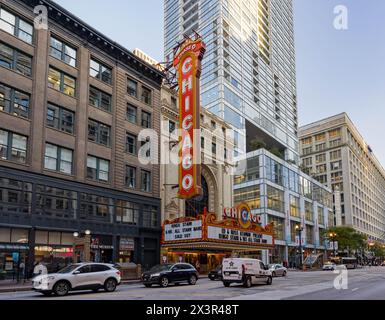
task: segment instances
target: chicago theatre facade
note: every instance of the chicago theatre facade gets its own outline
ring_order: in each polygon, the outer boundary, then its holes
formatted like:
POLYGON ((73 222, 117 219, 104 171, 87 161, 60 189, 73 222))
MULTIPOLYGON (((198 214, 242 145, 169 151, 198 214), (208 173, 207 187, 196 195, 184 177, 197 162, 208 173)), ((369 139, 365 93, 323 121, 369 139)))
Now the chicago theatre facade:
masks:
POLYGON ((187 262, 195 265, 202 272, 206 272, 220 264, 223 258, 236 255, 241 256, 261 256, 261 250, 272 249, 274 244, 273 224, 262 227, 259 217, 252 214, 247 204, 240 204, 237 208, 233 208, 233 139, 231 139, 231 127, 223 120, 206 110, 200 109, 199 81, 200 66, 205 50, 204 44, 198 39, 188 39, 175 52, 174 66, 178 74, 179 86, 179 99, 173 90, 164 86, 161 92, 161 134, 161 180, 162 217, 161 262, 187 262))
POLYGON ((233 189, 232 160, 233 148, 232 139, 226 135, 220 134, 231 128, 224 121, 205 109, 201 110, 200 116, 201 124, 201 153, 202 157, 201 176, 202 194, 189 200, 181 199, 178 195, 178 163, 169 163, 178 158, 178 149, 176 145, 178 138, 175 130, 178 126, 179 114, 175 92, 164 86, 161 92, 161 130, 162 134, 161 149, 162 161, 160 177, 161 181, 161 195, 162 203, 161 214, 163 225, 162 235, 161 258, 163 262, 175 262, 182 261, 197 265, 198 260, 201 272, 209 271, 221 263, 223 258, 235 255, 261 257, 261 249, 272 249, 274 243, 272 226, 261 227, 257 218, 253 221, 243 221, 239 218, 238 211, 233 205, 233 189), (224 156, 220 160, 220 155, 224 156))

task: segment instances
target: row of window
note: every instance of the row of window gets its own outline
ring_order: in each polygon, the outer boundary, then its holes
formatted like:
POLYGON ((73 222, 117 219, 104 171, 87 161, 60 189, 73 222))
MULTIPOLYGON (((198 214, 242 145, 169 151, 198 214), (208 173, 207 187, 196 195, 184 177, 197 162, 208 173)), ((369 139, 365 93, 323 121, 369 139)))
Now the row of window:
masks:
MULTIPOLYGON (((26 163, 28 139, 27 137, 4 130, 0 130, 0 159, 12 161, 18 163, 26 163)), ((47 143, 46 144, 45 151, 44 168, 50 170, 70 175, 73 174, 73 150, 47 143)), ((93 180, 103 182, 109 182, 110 178, 110 161, 100 158, 94 156, 88 155, 87 160, 87 178, 93 180)), ((127 166, 126 173, 126 186, 129 188, 135 189, 139 187, 137 181, 137 170, 135 167, 127 166)), ((144 170, 140 170, 140 190, 146 192, 151 192, 152 188, 151 178, 151 172, 144 170)))
MULTIPOLYGON (((25 94, 7 86, 0 84, 0 110, 15 115, 27 118, 29 118, 29 95, 25 94)), ((64 108, 52 104, 48 104, 46 118, 47 122, 47 126, 70 134, 74 134, 75 126, 75 113, 64 108)), ((111 127, 102 123, 90 119, 88 125, 88 137, 89 141, 108 146, 111 146, 111 127)), ((137 136, 128 135, 127 140, 127 151, 133 154, 137 154, 137 136)), ((130 104, 127 107, 127 120, 137 125, 138 109, 130 104)), ((145 128, 152 128, 152 117, 151 113, 143 111, 141 113, 141 125, 145 128)))
MULTIPOLYGON (((341 128, 336 128, 338 129, 330 130, 328 133, 328 139, 334 139, 340 137, 341 137, 342 133, 341 128)), ((314 136, 314 141, 317 142, 325 141, 327 138, 326 132, 322 133, 321 133, 314 136)), ((303 145, 312 144, 313 142, 313 137, 302 138, 301 142, 303 145)))
POLYGON ((142 216, 142 225, 146 227, 158 227, 159 223, 158 212, 157 207, 141 204, 119 199, 115 199, 97 195, 56 188, 44 185, 33 185, 29 183, 0 177, 0 211, 12 213, 18 212, 28 214, 32 214, 59 218, 74 219, 78 216, 81 219, 94 220, 113 223, 115 215, 115 222, 134 225, 139 225, 139 217, 142 216), (32 204, 33 194, 35 194, 35 212, 32 211, 32 204))
MULTIPOLYGON (((48 86, 63 93, 72 97, 76 97, 76 79, 50 66, 48 76, 48 86)), ((95 87, 90 86, 89 91, 89 103, 90 105, 108 112, 111 112, 112 108, 112 96, 109 94, 95 87)), ((146 88, 142 86, 142 97, 141 101, 149 105, 152 105, 151 90, 146 88)), ((129 91, 129 95, 134 95, 133 91, 129 91)), ((128 79, 129 84, 135 81, 128 79)), ((137 88, 138 85, 137 81, 134 83, 137 88)))
MULTIPOLYGON (((22 74, 28 76, 32 76, 32 57, 3 43, 0 43, 0 66, 17 71, 22 74)), ((49 66, 48 79, 48 86, 63 93, 72 97, 76 97, 76 79, 66 73, 49 66)), ((50 55, 61 60, 67 64, 74 67, 76 66, 76 50, 70 46, 51 36, 50 49, 50 55)), ((91 105, 109 112, 111 112, 112 96, 94 87, 90 87, 89 94, 89 102, 91 105)), ((108 84, 112 84, 112 69, 97 61, 91 57, 90 64, 90 76, 108 84)), ((140 100, 147 105, 152 105, 152 94, 151 89, 141 86, 140 95, 140 100)), ((139 86, 137 82, 128 78, 127 89, 128 94, 138 99, 139 97, 139 86)))

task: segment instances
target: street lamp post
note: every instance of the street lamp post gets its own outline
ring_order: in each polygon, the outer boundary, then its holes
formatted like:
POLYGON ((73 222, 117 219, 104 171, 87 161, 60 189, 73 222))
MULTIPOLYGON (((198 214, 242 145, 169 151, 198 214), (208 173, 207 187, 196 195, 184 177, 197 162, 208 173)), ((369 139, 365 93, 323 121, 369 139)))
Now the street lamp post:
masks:
POLYGON ((78 244, 79 245, 83 248, 83 258, 81 262, 89 262, 90 260, 91 250, 90 245, 91 247, 91 232, 90 230, 86 230, 83 232, 74 232, 73 234, 74 238, 73 253, 73 259, 76 264, 77 262, 77 252, 76 248, 78 244))
POLYGON ((303 260, 302 243, 302 233, 304 229, 302 226, 297 225, 295 228, 298 233, 299 237, 299 242, 300 258, 300 267, 301 269, 303 264, 303 260))
POLYGON ((333 243, 333 254, 335 258, 336 256, 335 241, 335 239, 337 235, 336 233, 332 232, 329 234, 329 236, 333 243))

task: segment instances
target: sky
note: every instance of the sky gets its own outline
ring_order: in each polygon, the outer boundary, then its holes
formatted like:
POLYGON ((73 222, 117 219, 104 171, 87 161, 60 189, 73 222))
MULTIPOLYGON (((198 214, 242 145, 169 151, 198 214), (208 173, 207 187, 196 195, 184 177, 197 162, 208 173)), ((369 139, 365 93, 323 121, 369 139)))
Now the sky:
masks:
MULTIPOLYGON (((372 149, 385 168, 385 20, 383 16, 385 12, 385 1, 381 0, 294 0, 296 60, 299 119, 300 126, 346 111, 372 149), (335 15, 334 8, 338 5, 343 5, 347 8, 348 18, 347 30, 337 30, 334 26, 335 15)), ((107 36, 129 49, 139 48, 158 61, 163 61, 163 0, 109 0, 108 6, 95 5, 96 0, 55 0, 62 6, 107 36)))

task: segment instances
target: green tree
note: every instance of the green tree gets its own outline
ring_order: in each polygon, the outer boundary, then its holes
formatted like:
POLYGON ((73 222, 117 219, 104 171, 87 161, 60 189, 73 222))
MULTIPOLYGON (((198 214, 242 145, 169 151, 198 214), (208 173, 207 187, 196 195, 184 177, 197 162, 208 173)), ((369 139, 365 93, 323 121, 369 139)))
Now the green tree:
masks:
POLYGON ((338 242, 339 251, 343 251, 347 250, 349 253, 353 250, 360 250, 365 248, 367 237, 357 232, 354 228, 347 226, 335 226, 337 227, 332 227, 322 233, 324 237, 338 242), (333 234, 334 236, 330 238, 330 234, 333 234))
POLYGON ((274 147, 270 149, 269 152, 270 152, 274 155, 282 159, 284 158, 284 155, 283 154, 278 148, 274 147))
POLYGON ((384 259, 385 255, 385 250, 383 244, 379 243, 380 242, 375 242, 374 245, 370 246, 370 249, 376 258, 379 258, 384 259))

